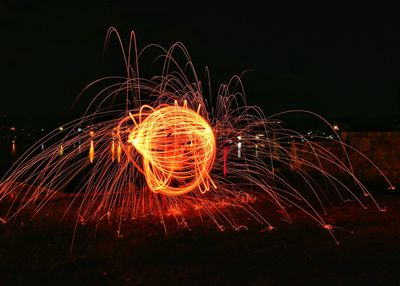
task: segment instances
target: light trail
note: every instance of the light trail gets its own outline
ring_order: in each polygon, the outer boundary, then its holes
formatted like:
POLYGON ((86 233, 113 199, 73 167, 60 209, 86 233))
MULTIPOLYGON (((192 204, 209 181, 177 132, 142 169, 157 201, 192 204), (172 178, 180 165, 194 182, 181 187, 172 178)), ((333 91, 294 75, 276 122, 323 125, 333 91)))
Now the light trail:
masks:
MULTIPOLYGON (((246 106, 243 86, 239 77, 233 77, 229 83, 221 85, 216 96, 212 96, 208 70, 203 81, 199 80, 188 53, 182 44, 177 43, 167 50, 153 44, 137 53, 134 32, 130 36, 129 48, 125 49, 117 32, 112 27, 107 36, 115 35, 120 44, 127 75, 99 79, 84 89, 85 94, 100 86, 83 116, 56 129, 32 146, 14 165, 0 182, 0 202, 9 203, 9 208, 0 210, 0 221, 4 223, 16 217, 24 210, 33 210, 34 215, 43 210, 53 199, 67 194, 72 199, 67 207, 78 223, 98 222, 106 218, 120 226, 122 221, 150 215, 159 217, 167 231, 166 217, 173 216, 180 225, 187 226, 193 213, 208 218, 221 230, 231 227, 236 230, 247 229, 242 222, 248 219, 260 224, 262 229, 274 230, 265 215, 274 207, 285 221, 292 222, 291 209, 300 210, 333 236, 335 227, 325 221, 326 204, 332 196, 345 201, 355 201, 365 208, 368 201, 376 205, 378 210, 385 211, 371 195, 363 183, 354 173, 347 152, 353 152, 365 158, 366 163, 380 171, 368 158, 336 137, 329 141, 337 147, 338 153, 334 153, 316 140, 285 127, 284 123, 272 116, 267 118, 257 106, 246 106), (146 79, 139 76, 139 58, 150 48, 161 49, 164 60, 161 71, 146 79), (78 208, 70 207, 78 202, 78 208)), ((297 111, 316 116, 337 135, 337 129, 319 116, 306 111, 297 111)), ((381 172, 390 189, 395 188, 381 172)))

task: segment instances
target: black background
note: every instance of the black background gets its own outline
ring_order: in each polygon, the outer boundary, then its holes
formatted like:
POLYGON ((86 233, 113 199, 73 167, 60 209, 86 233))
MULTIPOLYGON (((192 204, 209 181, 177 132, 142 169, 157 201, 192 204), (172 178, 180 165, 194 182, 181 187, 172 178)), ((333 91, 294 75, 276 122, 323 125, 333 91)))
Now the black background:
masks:
MULTIPOLYGON (((73 106, 74 100, 86 85, 99 77, 118 74, 123 75, 123 63, 118 49, 110 49, 104 53, 103 45, 107 30, 111 26, 116 27, 127 44, 130 30, 136 31, 139 48, 154 43, 167 47, 177 41, 183 42, 190 53, 200 78, 203 78, 205 65, 209 67, 213 86, 229 80, 232 75, 243 75, 243 80, 249 103, 260 105, 267 115, 290 109, 305 109, 316 112, 329 119, 356 120, 369 124, 380 121, 394 123, 400 115, 400 49, 400 32, 395 16, 376 7, 356 7, 350 11, 348 7, 276 7, 243 3, 236 5, 208 5, 199 2, 159 3, 152 1, 19 1, 0 2, 0 31, 1 35, 0 56, 1 89, 0 114, 18 117, 63 117, 78 114, 87 106, 84 100, 73 106)), ((143 71, 152 70, 152 65, 141 66, 143 71)))

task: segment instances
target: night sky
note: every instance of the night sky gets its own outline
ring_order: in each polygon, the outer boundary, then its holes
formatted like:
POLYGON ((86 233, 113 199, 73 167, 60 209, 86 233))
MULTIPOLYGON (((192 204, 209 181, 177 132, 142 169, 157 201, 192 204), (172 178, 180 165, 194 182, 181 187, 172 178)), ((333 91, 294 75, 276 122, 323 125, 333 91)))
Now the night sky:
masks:
MULTIPOLYGON (((210 67, 211 77, 214 83, 227 82, 232 75, 245 73, 243 80, 250 104, 260 105, 267 115, 290 109, 305 109, 316 112, 328 118, 399 118, 400 111, 400 29, 391 16, 349 12, 348 14, 327 13, 328 9, 318 13, 289 12, 271 7, 244 6, 205 6, 201 2, 176 5, 170 3, 159 5, 152 1, 103 1, 10 1, 0 1, 0 29, 1 35, 0 56, 1 88, 0 113, 12 116, 63 117, 80 111, 83 106, 73 106, 74 100, 85 85, 102 76, 115 75, 116 67, 122 65, 120 56, 116 50, 110 50, 103 54, 104 37, 109 26, 115 26, 127 40, 130 30, 135 30, 140 48, 152 43, 168 46, 177 41, 183 42, 189 51, 202 79, 205 65, 210 67)), ((151 64, 141 67, 152 69, 151 64)))

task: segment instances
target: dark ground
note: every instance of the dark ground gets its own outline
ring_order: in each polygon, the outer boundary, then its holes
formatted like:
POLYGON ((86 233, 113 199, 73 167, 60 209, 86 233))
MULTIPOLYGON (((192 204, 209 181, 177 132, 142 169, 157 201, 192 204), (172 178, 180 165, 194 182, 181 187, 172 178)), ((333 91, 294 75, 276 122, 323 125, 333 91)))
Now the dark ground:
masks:
POLYGON ((272 213, 267 215, 277 230, 262 232, 260 226, 249 223, 249 230, 228 230, 221 232, 210 224, 200 224, 188 229, 176 228, 172 221, 169 234, 165 235, 159 222, 149 217, 127 222, 123 226, 122 237, 118 238, 114 228, 107 224, 101 226, 95 234, 93 225, 79 226, 71 256, 70 251, 73 229, 73 224, 67 220, 60 222, 52 212, 57 212, 57 203, 52 211, 43 213, 32 219, 20 218, 17 223, 0 224, 0 285, 400 285, 400 196, 398 192, 377 195, 378 201, 389 208, 384 214, 372 207, 365 211, 356 203, 338 204, 329 207, 330 214, 325 219, 339 228, 334 232, 341 245, 336 245, 327 232, 300 213, 293 213, 295 221, 292 225, 281 221, 272 213))

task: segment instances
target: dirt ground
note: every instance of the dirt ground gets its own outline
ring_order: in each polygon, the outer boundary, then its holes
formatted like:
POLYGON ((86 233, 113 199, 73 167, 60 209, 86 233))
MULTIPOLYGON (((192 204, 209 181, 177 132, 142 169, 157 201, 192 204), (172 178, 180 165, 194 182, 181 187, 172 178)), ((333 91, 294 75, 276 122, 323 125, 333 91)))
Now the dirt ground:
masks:
POLYGON ((169 227, 169 233, 165 234, 160 222, 151 217, 125 222, 119 238, 114 226, 106 224, 101 226, 95 232, 95 226, 90 224, 78 227, 71 252, 74 224, 67 219, 63 221, 48 212, 31 219, 21 218, 17 221, 4 224, 0 223, 0 285, 307 285, 400 285, 400 192, 388 192, 376 196, 377 200, 389 209, 384 214, 372 206, 366 210, 354 203, 336 203, 328 208, 329 214, 325 218, 336 227, 335 234, 340 244, 336 244, 327 231, 300 213, 294 215, 294 223, 290 224, 273 217, 275 213, 268 214, 277 229, 263 232, 261 226, 249 224, 248 229, 220 231, 210 224, 197 224, 190 228, 169 227))

